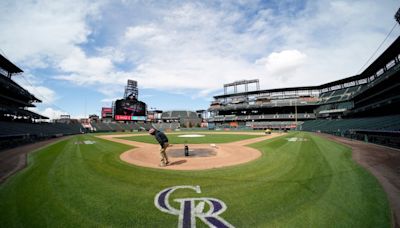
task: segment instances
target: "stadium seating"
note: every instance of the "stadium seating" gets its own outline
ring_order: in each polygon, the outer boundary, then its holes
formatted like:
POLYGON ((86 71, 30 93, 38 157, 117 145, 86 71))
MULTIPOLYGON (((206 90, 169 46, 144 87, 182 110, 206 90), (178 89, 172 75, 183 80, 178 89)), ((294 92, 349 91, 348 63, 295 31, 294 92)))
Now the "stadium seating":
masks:
POLYGON ((31 123, 9 122, 0 121, 0 149, 3 149, 41 140, 54 137, 58 137, 68 135, 79 134, 83 130, 81 123, 69 123, 71 124, 63 123, 31 123))
POLYGON ((337 90, 325 92, 320 94, 320 101, 317 103, 322 105, 324 104, 333 103, 347 101, 353 96, 357 93, 361 91, 365 86, 366 85, 357 85, 359 86, 354 86, 337 90))
POLYGON ((161 117, 164 118, 198 118, 196 113, 191 111, 165 111, 167 112, 163 112, 161 117))
POLYGON ((156 123, 152 125, 157 129, 162 130, 163 130, 163 131, 168 129, 171 130, 175 130, 180 128, 180 123, 178 122, 172 122, 170 123, 156 123))
MULTIPOLYGON (((289 119, 294 120, 295 118, 295 114, 263 114, 261 115, 246 115, 238 116, 234 115, 216 116, 215 116, 209 119, 212 121, 220 122, 223 121, 233 121, 240 120, 238 121, 255 120, 266 120, 285 119, 289 119)), ((298 119, 315 119, 315 114, 313 113, 298 113, 297 116, 298 119)))
POLYGON ((98 122, 96 123, 97 122, 92 122, 91 124, 93 127, 95 132, 109 132, 114 130, 110 127, 110 126, 105 123, 98 122))
MULTIPOLYGON (((290 121, 260 121, 258 122, 247 122, 246 125, 247 126, 253 129, 294 129, 296 126, 296 122, 290 121)), ((298 121, 297 123, 298 125, 303 123, 302 121, 298 121)))
POLYGON ((166 124, 157 124, 155 125, 160 127, 158 128, 167 129, 176 129, 180 127, 180 126, 191 127, 199 125, 201 122, 201 118, 198 117, 196 112, 190 111, 164 111, 161 116, 161 121, 166 124), (178 124, 170 124, 170 123, 178 122, 178 124))
POLYGON ((81 131, 81 124, 75 124, 53 123, 26 123, 10 122, 6 122, 0 121, 0 130, 1 128, 0 136, 26 135, 34 135, 43 137, 48 136, 64 135, 79 134, 81 131))
POLYGON ((300 129, 306 131, 318 131, 327 133, 338 134, 338 133, 342 134, 347 131, 354 130, 372 130, 395 131, 400 131, 400 115, 390 115, 392 116, 373 117, 363 118, 341 119, 329 120, 325 119, 306 121, 302 124, 300 129))
POLYGON ((117 122, 92 122, 91 124, 94 128, 95 133, 96 132, 114 132, 133 131, 139 131, 148 130, 152 127, 152 123, 129 122, 125 123, 117 122))

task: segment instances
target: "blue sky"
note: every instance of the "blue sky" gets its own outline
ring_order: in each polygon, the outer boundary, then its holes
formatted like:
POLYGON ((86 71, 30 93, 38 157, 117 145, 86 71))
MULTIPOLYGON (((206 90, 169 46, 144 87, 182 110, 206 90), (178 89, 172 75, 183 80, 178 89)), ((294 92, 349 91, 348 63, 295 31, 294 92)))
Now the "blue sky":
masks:
MULTIPOLYGON (((360 72, 361 68, 395 25, 394 15, 400 5, 398 0, 377 1, 373 0, 347 1, 332 0, 288 1, 281 0, 271 1, 155 1, 123 0, 119 1, 59 0, 55 1, 3 0, 0 4, 0 8, 7 12, 0 15, 0 52, 24 70, 24 74, 14 77, 16 81, 44 101, 33 110, 55 119, 61 114, 67 113, 74 117, 82 117, 89 114, 100 114, 101 107, 110 106, 112 100, 122 97, 127 79, 137 80, 139 85, 139 99, 147 103, 149 108, 167 110, 180 109, 195 110, 208 108, 213 95, 222 94, 222 84, 245 79, 260 79, 261 89, 309 85, 315 85, 354 75, 360 72)), ((375 57, 385 49, 400 33, 398 24, 375 57)))

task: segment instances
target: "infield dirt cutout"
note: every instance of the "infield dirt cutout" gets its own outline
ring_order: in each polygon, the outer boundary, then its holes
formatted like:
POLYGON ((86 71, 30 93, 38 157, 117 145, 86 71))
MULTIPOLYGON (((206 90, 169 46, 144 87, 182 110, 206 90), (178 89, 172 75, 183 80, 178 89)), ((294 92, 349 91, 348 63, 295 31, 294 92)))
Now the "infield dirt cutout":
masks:
POLYGON ((212 134, 230 134, 253 135, 260 135, 260 137, 237 141, 236 142, 215 144, 187 144, 191 152, 191 156, 185 157, 183 152, 184 148, 184 144, 174 144, 166 150, 171 164, 165 167, 159 167, 160 159, 160 148, 159 144, 152 144, 122 139, 119 137, 125 137, 146 135, 148 134, 139 134, 107 135, 97 136, 97 137, 111 141, 125 144, 135 146, 136 148, 126 151, 120 155, 121 160, 134 165, 153 168, 176 170, 199 170, 217 168, 236 165, 248 162, 256 159, 261 156, 261 152, 246 145, 262 141, 283 135, 283 133, 274 133, 270 135, 265 135, 264 133, 222 132, 216 132, 212 134), (182 151, 180 156, 178 151, 182 151))

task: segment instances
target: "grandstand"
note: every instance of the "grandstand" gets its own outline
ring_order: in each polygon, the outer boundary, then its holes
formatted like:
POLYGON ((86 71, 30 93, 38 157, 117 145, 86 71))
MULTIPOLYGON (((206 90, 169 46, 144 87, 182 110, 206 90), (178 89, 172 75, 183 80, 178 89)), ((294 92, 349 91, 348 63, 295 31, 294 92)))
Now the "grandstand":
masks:
POLYGON ((208 119, 208 124, 209 128, 241 128, 264 129, 268 128, 277 129, 294 129, 299 122, 310 119, 316 119, 314 109, 318 106, 319 98, 318 88, 310 87, 301 87, 277 89, 265 90, 256 90, 237 93, 227 93, 226 85, 241 85, 247 87, 248 82, 252 82, 256 80, 243 81, 224 85, 225 94, 216 96, 209 109, 210 115, 208 119))
POLYGON ((148 122, 134 122, 130 121, 126 122, 118 121, 113 122, 91 121, 89 127, 91 132, 124 132, 143 131, 148 130, 153 127, 153 124, 148 122))
POLYGON ((53 137, 80 133, 81 127, 80 123, 76 122, 70 123, 42 123, 41 120, 49 119, 46 117, 28 110, 29 107, 35 107, 34 103, 39 103, 41 101, 18 84, 12 80, 12 77, 22 73, 22 70, 2 55, 0 55, 0 138, 0 149, 16 146, 24 143, 28 143, 53 137))
POLYGON ((400 37, 398 37, 381 55, 360 74, 320 85, 314 86, 247 91, 238 93, 236 88, 233 93, 228 93, 224 85, 224 94, 215 96, 209 108, 210 116, 208 120, 210 128, 289 129, 295 129, 327 133, 391 146, 400 148, 400 111, 399 107, 400 101, 400 83, 399 79, 400 65, 399 57, 400 53, 400 37))
POLYGON ((180 123, 178 122, 169 122, 171 123, 166 122, 164 122, 159 123, 154 123, 153 125, 156 129, 163 130, 163 131, 166 130, 173 130, 180 129, 180 123))
POLYGON ((176 129, 181 127, 185 127, 189 128, 193 127, 198 126, 201 124, 202 120, 198 116, 196 112, 190 111, 179 111, 175 110, 177 111, 166 111, 161 114, 161 119, 157 120, 158 124, 156 125, 163 129, 176 129))

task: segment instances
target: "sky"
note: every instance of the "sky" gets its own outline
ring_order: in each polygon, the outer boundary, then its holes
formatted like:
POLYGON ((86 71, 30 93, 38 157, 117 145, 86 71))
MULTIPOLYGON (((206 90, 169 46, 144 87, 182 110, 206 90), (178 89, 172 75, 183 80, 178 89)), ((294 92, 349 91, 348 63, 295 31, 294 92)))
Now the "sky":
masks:
POLYGON ((139 87, 139 99, 147 103, 148 109, 169 110, 192 110, 207 109, 214 96, 223 94, 223 84, 240 80, 259 79, 261 89, 318 85, 358 74, 400 35, 400 27, 393 18, 400 5, 398 0, 308 0, 239 1, 217 0, 212 1, 138 0, 17 0, 1 0, 0 5, 3 12, 0 16, 0 52, 25 72, 12 78, 41 100, 33 110, 51 118, 58 118, 60 114, 69 114, 76 119, 93 114, 100 115, 101 107, 110 107, 112 101, 123 97, 124 89, 128 79, 137 80, 139 87), (384 40, 382 46, 368 63, 370 58, 384 40))

